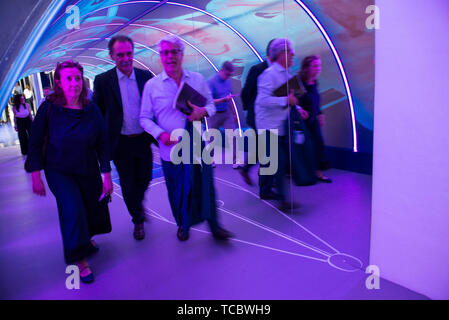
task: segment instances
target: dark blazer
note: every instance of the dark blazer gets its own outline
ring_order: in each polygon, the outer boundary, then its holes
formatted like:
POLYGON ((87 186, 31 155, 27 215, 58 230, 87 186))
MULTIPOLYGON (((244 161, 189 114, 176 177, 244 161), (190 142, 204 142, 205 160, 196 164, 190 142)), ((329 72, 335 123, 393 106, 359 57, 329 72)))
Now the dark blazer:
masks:
POLYGON ((243 105, 243 109, 248 111, 246 119, 247 125, 248 125, 255 130, 255 115, 254 106, 257 95, 257 81, 258 77, 262 74, 264 70, 268 68, 268 64, 266 60, 260 63, 251 67, 247 77, 243 88, 241 92, 241 98, 243 105))
MULTIPOLYGON (((111 149, 112 158, 115 158, 115 152, 118 144, 118 140, 120 135, 123 122, 123 108, 119 83, 116 68, 110 70, 96 76, 94 82, 94 90, 93 99, 100 109, 104 116, 108 133, 111 149)), ((152 74, 148 71, 134 68, 139 91, 141 96, 143 91, 145 83, 152 78, 152 74)), ((151 136, 145 133, 148 137, 149 145, 154 141, 151 136)))
POLYGON ((254 105, 257 95, 257 78, 262 74, 264 70, 268 68, 268 64, 266 60, 260 63, 251 67, 247 77, 243 88, 241 94, 241 98, 243 105, 243 110, 249 110, 250 108, 254 109, 254 105))

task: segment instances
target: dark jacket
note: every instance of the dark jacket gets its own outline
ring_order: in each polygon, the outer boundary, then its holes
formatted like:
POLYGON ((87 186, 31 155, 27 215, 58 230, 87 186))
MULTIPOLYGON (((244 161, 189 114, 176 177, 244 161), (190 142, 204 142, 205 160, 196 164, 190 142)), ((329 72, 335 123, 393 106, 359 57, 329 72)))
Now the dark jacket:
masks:
POLYGON ((268 64, 266 60, 260 63, 251 67, 247 77, 243 88, 241 92, 241 98, 243 105, 243 109, 248 111, 247 118, 247 123, 250 127, 255 128, 255 121, 254 106, 257 95, 257 81, 258 77, 262 74, 264 70, 268 68, 268 64))
MULTIPOLYGON (((94 90, 93 99, 100 109, 104 116, 108 133, 111 150, 112 159, 114 159, 123 122, 123 108, 119 83, 116 68, 110 70, 96 76, 94 82, 94 90)), ((134 68, 139 91, 141 96, 143 91, 145 83, 152 78, 152 74, 148 71, 134 68)), ((143 133, 148 136, 148 142, 149 148, 154 139, 146 133, 143 133)))

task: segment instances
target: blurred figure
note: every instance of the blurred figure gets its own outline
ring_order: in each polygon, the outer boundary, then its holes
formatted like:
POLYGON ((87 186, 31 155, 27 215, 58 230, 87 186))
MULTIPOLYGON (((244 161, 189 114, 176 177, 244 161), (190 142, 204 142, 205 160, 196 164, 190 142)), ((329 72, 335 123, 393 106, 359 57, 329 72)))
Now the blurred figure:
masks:
POLYGON ((20 84, 20 82, 17 82, 16 85, 13 90, 13 94, 17 94, 19 95, 23 94, 23 90, 20 84))
POLYGON ((46 196, 46 191, 40 173, 43 169, 48 185, 56 199, 63 242, 65 263, 70 264, 77 264, 80 270, 81 281, 88 283, 95 279, 86 258, 99 250, 91 239, 94 235, 111 232, 111 226, 107 202, 113 190, 109 157, 109 149, 104 120, 98 107, 86 98, 87 92, 86 88, 83 84, 83 68, 78 62, 68 60, 57 65, 54 76, 55 80, 54 91, 38 110, 32 129, 28 159, 32 177, 33 192, 41 196, 46 196), (103 182, 100 172, 104 174, 103 182))
POLYGON ((203 163, 199 164, 186 163, 174 164, 171 160, 170 153, 177 142, 169 139, 173 130, 186 128, 188 132, 192 132, 192 121, 200 121, 205 117, 209 117, 215 115, 215 108, 211 94, 206 81, 201 74, 185 70, 182 66, 184 50, 184 46, 181 40, 175 36, 168 36, 159 41, 159 52, 164 71, 156 77, 146 83, 142 99, 142 109, 140 119, 140 123, 145 130, 158 140, 162 165, 172 212, 178 226, 177 238, 181 241, 189 239, 189 230, 192 225, 207 220, 212 234, 216 239, 225 240, 232 236, 231 233, 221 227, 217 219, 215 192, 212 167, 203 163), (181 83, 186 83, 199 93, 205 97, 207 101, 205 107, 200 107, 187 102, 193 110, 188 116, 177 109, 172 108, 174 100, 181 83))
POLYGON ((108 44, 109 54, 115 62, 116 67, 95 77, 93 99, 103 113, 107 124, 109 141, 111 148, 111 155, 117 170, 120 180, 120 184, 124 200, 134 225, 133 237, 137 240, 143 240, 145 236, 144 224, 145 218, 145 212, 143 206, 143 200, 147 189, 152 178, 152 154, 151 145, 154 141, 150 135, 145 132, 139 122, 141 107, 141 97, 145 83, 153 76, 150 72, 133 67, 134 44, 131 38, 122 35, 118 35, 111 38, 108 44))
POLYGON ((33 119, 30 106, 25 100, 24 96, 19 94, 15 94, 13 98, 14 129, 18 132, 18 134, 22 156, 23 155, 27 155, 28 151, 28 144, 29 138, 31 131, 31 126, 33 119))
MULTIPOLYGON (((213 76, 208 81, 209 88, 210 88, 216 109, 216 113, 208 121, 209 128, 220 129, 218 128, 231 129, 235 129, 237 126, 237 116, 231 102, 235 95, 232 94, 232 84, 230 80, 235 69, 231 62, 227 61, 223 63, 223 64, 219 72, 213 76)), ((241 161, 236 161, 236 152, 233 152, 233 168, 238 168, 241 161)))
POLYGON ((43 90, 43 98, 41 100, 39 105, 40 105, 45 101, 47 96, 48 96, 52 93, 52 89, 49 87, 44 87, 43 90))
MULTIPOLYGON (((243 88, 241 94, 241 98, 243 105, 243 109, 247 111, 246 121, 249 127, 256 131, 255 117, 254 106, 257 95, 257 81, 260 74, 272 64, 272 59, 270 55, 270 46, 275 39, 272 39, 268 44, 266 50, 267 55, 267 59, 259 64, 252 66, 248 74, 243 88)), ((245 182, 249 185, 253 184, 249 176, 249 171, 253 164, 245 164, 240 172, 245 182)), ((256 155, 258 151, 256 144, 256 155)))
MULTIPOLYGON (((263 72, 259 77, 257 83, 257 97, 255 103, 255 111, 256 125, 257 129, 275 129, 279 133, 267 135, 266 144, 268 150, 270 145, 269 139, 278 139, 278 150, 267 151, 267 153, 274 152, 278 152, 278 167, 277 172, 273 175, 259 175, 259 194, 261 199, 279 201, 280 209, 286 210, 295 205, 286 201, 286 197, 284 183, 284 178, 288 164, 289 147, 288 138, 285 128, 289 110, 288 106, 297 107, 302 117, 307 117, 307 113, 299 107, 297 99, 292 92, 288 96, 280 97, 274 96, 274 91, 280 87, 291 78, 289 70, 293 62, 294 53, 292 43, 287 39, 275 39, 270 46, 270 55, 272 59, 272 65, 263 72), (272 191, 274 185, 276 192, 272 191)), ((267 165, 261 165, 261 167, 267 167, 267 165)))
POLYGON ((85 76, 83 80, 84 82, 84 84, 87 89, 87 98, 88 100, 92 100, 93 96, 93 92, 90 88, 89 85, 89 81, 85 76))
POLYGON ((330 168, 326 157, 324 143, 321 130, 325 123, 325 117, 320 108, 320 96, 318 88, 318 83, 317 79, 321 71, 321 58, 317 55, 313 55, 304 58, 301 65, 300 76, 307 93, 299 98, 299 105, 307 111, 309 115, 308 119, 306 119, 306 124, 311 134, 315 151, 316 167, 318 170, 316 171, 317 179, 323 182, 330 183, 333 181, 324 175, 321 171, 330 168))
POLYGON ((34 106, 33 99, 33 93, 29 86, 30 85, 26 85, 25 89, 23 93, 23 94, 25 98, 26 103, 28 103, 29 104, 32 111, 34 115, 36 114, 36 110, 34 106))

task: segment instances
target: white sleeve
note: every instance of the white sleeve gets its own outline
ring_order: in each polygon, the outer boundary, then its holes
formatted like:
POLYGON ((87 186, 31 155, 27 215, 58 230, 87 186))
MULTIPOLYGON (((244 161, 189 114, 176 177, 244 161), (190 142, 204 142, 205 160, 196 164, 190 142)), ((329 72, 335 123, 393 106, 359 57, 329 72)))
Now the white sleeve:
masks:
POLYGON ((259 105, 263 105, 265 107, 271 107, 278 108, 278 107, 282 108, 288 105, 288 101, 287 97, 274 97, 273 92, 277 89, 274 85, 272 78, 269 73, 264 72, 258 77, 257 84, 257 95, 256 99, 255 104, 259 105))
POLYGON ((151 135, 157 140, 160 135, 165 131, 161 128, 154 122, 153 117, 154 117, 152 100, 151 93, 151 81, 149 81, 144 85, 144 90, 142 96, 141 104, 140 119, 140 124, 145 131, 151 135))

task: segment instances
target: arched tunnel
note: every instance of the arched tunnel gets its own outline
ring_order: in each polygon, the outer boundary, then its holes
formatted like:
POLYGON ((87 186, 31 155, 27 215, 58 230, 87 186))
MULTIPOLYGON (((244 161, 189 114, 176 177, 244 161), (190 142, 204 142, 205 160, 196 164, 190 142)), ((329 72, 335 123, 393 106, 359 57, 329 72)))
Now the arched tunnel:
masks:
MULTIPOLYGON (((365 269, 370 265, 371 210, 375 82, 375 38, 379 21, 378 10, 371 0, 175 0, 171 1, 129 0, 26 0, 1 4, 1 22, 6 38, 0 48, 1 107, 2 122, 0 126, 0 212, 0 256, 14 262, 1 267, 1 299, 143 299, 208 300, 245 299, 262 300, 399 298, 420 299, 426 297, 390 282, 381 293, 367 289, 365 269), (213 163, 212 187, 218 221, 233 233, 227 242, 211 241, 214 229, 205 223, 191 225, 189 241, 182 241, 179 232, 184 222, 172 216, 176 195, 183 187, 169 186, 160 137, 153 137, 151 180, 141 203, 145 222, 131 222, 128 188, 115 159, 111 161, 113 190, 109 210, 112 231, 94 237, 101 249, 88 259, 96 278, 93 286, 80 285, 82 290, 69 290, 62 267, 67 256, 66 227, 61 216, 63 204, 52 188, 48 189, 49 173, 42 171, 46 198, 33 195, 35 177, 24 170, 25 156, 20 157, 16 118, 21 118, 14 96, 23 94, 32 119, 47 102, 43 89, 56 89, 55 70, 59 63, 69 60, 77 61, 83 68, 86 85, 96 98, 99 94, 96 84, 100 76, 114 69, 120 74, 108 43, 118 35, 130 37, 133 45, 133 68, 146 71, 153 78, 145 83, 145 90, 166 74, 159 43, 168 36, 175 36, 183 45, 182 69, 197 74, 209 82, 218 77, 226 62, 234 66, 228 83, 234 96, 228 103, 234 115, 234 128, 241 133, 251 130, 247 110, 241 95, 253 66, 267 61, 267 46, 271 39, 287 39, 291 41, 292 62, 288 69, 291 75, 299 75, 304 58, 314 55, 320 56, 321 70, 318 80, 319 110, 326 120, 321 129, 327 165, 323 170, 331 179, 300 185, 294 182, 293 161, 289 163, 284 181, 293 213, 280 209, 272 199, 262 197, 262 182, 257 170, 249 170, 249 185, 236 165, 213 163), (146 238, 136 236, 136 224, 145 226, 146 238), (60 231, 64 240, 63 250, 60 231)), ((272 70, 274 62, 270 62, 265 70, 272 70)), ((203 177, 207 170, 201 165, 203 177)), ((156 112, 151 120, 157 122, 156 112)))

